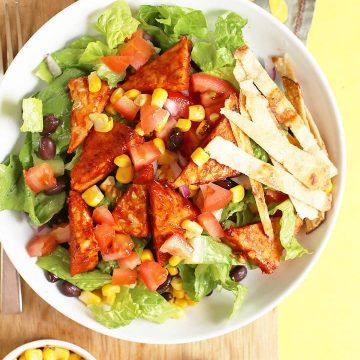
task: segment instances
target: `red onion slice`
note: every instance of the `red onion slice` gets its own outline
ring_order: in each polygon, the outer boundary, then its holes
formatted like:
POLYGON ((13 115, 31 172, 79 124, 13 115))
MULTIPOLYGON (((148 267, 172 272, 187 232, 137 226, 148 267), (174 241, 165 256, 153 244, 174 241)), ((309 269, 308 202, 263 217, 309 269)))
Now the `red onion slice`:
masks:
POLYGON ((179 186, 179 190, 183 197, 185 198, 189 198, 190 196, 190 190, 188 186, 189 185, 184 185, 180 187, 179 186))

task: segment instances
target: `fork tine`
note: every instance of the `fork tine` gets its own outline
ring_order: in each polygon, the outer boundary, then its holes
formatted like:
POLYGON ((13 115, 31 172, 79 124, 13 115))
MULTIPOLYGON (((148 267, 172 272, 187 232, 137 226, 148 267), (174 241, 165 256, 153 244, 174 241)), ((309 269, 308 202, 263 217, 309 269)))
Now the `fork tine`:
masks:
POLYGON ((6 45, 6 49, 7 55, 6 53, 7 62, 6 66, 8 67, 13 59, 13 48, 11 38, 10 16, 9 7, 7 1, 5 0, 4 8, 5 8, 4 14, 5 20, 5 25, 6 45))
POLYGON ((20 9, 20 0, 16 0, 15 3, 15 14, 16 22, 17 40, 17 52, 19 52, 22 47, 23 43, 22 32, 21 24, 20 9))

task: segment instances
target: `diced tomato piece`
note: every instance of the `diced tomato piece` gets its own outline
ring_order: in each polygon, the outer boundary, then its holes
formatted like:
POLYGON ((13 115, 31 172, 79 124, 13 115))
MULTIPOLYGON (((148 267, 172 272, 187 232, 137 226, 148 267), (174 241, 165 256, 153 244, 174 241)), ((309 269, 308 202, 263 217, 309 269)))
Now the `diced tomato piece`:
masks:
POLYGON ((120 268, 125 268, 133 270, 134 269, 139 265, 141 264, 141 260, 138 254, 134 251, 130 253, 130 255, 124 258, 118 260, 118 261, 120 268))
POLYGON ((68 224, 60 224, 52 229, 48 235, 51 235, 55 237, 58 244, 65 243, 69 241, 71 236, 71 232, 70 225, 68 224))
POLYGON ((156 137, 165 140, 167 139, 169 135, 171 130, 175 127, 176 127, 177 121, 171 116, 170 116, 165 126, 162 130, 158 132, 156 130, 155 135, 156 137))
POLYGON ((126 96, 122 96, 113 106, 118 113, 119 113, 128 120, 130 120, 130 121, 134 120, 139 110, 139 107, 130 99, 126 96))
POLYGON ((137 71, 145 64, 146 64, 154 52, 154 46, 149 42, 143 38, 143 32, 136 32, 130 40, 126 42, 119 52, 119 55, 129 57, 130 59, 130 63, 137 71))
POLYGON ((192 100, 187 96, 181 93, 170 91, 168 91, 168 96, 167 100, 164 105, 164 108, 169 111, 170 114, 176 119, 180 117, 187 118, 188 118, 188 110, 189 106, 194 104, 192 100))
POLYGON ((113 227, 111 225, 107 224, 101 224, 96 226, 94 231, 95 237, 97 241, 102 254, 106 254, 111 251, 115 238, 115 231, 113 227))
POLYGON ((141 107, 140 114, 141 127, 144 131, 147 134, 151 133, 153 130, 167 118, 169 117, 169 113, 165 109, 159 108, 155 106, 147 104, 146 104, 141 107))
POLYGON ((104 224, 113 225, 115 224, 114 219, 110 211, 106 205, 101 205, 103 206, 96 207, 93 212, 92 217, 96 224, 104 224))
POLYGON ((206 92, 200 94, 200 102, 206 109, 206 107, 210 107, 215 105, 219 105, 224 106, 224 101, 226 100, 226 96, 222 93, 217 93, 214 91, 204 91, 206 92))
POLYGON ((213 214, 213 213, 209 212, 205 212, 201 214, 200 214, 197 219, 202 226, 210 236, 215 237, 223 237, 225 234, 219 222, 213 214))
POLYGON ((178 234, 173 234, 168 238, 160 248, 160 252, 167 253, 182 258, 186 258, 190 257, 193 251, 193 250, 192 246, 188 243, 182 235, 178 234))
POLYGON ((133 181, 134 184, 139 184, 141 185, 146 184, 150 182, 154 179, 154 168, 153 164, 149 164, 147 165, 138 171, 136 171, 133 181))
POLYGON ((139 266, 138 270, 139 278, 143 281, 145 285, 150 291, 154 291, 167 279, 168 273, 166 269, 161 266, 158 262, 152 261, 145 261, 139 266))
POLYGON ((142 144, 137 145, 130 148, 130 153, 132 160, 133 163, 136 170, 140 170, 142 168, 158 159, 158 158, 161 154, 160 151, 151 140, 142 144))
POLYGON ((27 244, 26 248, 29 255, 29 256, 34 257, 50 255, 56 248, 58 245, 58 241, 57 243, 56 237, 50 234, 43 234, 45 235, 40 235, 36 236, 27 244))
POLYGON ((194 73, 191 78, 191 84, 193 92, 198 92, 203 93, 207 91, 215 91, 216 93, 220 93, 224 94, 228 98, 232 94, 237 93, 237 90, 228 82, 224 80, 214 76, 202 73, 194 73))
POLYGON ((265 190, 265 200, 267 204, 273 203, 277 203, 282 202, 288 199, 288 195, 278 191, 269 188, 265 190))
POLYGON ((128 56, 110 55, 111 56, 107 56, 101 57, 101 62, 105 64, 109 69, 118 74, 120 74, 124 72, 130 64, 132 58, 128 56))
POLYGON ((204 204, 201 212, 210 212, 218 210, 223 208, 232 200, 232 195, 231 191, 230 191, 210 182, 209 184, 203 185, 200 186, 204 199, 204 204))
POLYGON ((50 165, 46 163, 41 163, 30 168, 24 172, 25 183, 33 192, 37 193, 51 188, 56 186, 56 179, 54 175, 54 171, 50 165))
POLYGON ((117 285, 130 285, 135 283, 137 279, 137 271, 126 268, 117 268, 113 270, 112 280, 112 284, 117 285))
MULTIPOLYGON (((201 139, 196 133, 196 125, 195 125, 188 131, 183 133, 183 140, 180 148, 180 152, 186 157, 190 157, 193 152, 199 145, 201 141, 201 139)), ((195 121, 194 124, 196 124, 195 121)))

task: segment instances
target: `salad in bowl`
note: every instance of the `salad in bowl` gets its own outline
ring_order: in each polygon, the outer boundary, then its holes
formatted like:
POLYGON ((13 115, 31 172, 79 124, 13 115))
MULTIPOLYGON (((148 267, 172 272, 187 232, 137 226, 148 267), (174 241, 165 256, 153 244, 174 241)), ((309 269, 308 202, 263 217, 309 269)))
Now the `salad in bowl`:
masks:
POLYGON ((217 289, 233 293, 233 308, 229 317, 238 312, 246 296, 247 288, 242 282, 249 271, 258 268, 266 277, 276 272, 282 262, 311 254, 295 237, 303 229, 309 233, 322 224, 332 201, 332 179, 337 173, 314 121, 304 101, 299 83, 288 56, 274 57, 269 74, 246 43, 242 31, 248 21, 235 12, 227 11, 218 15, 213 31, 209 30, 205 15, 200 10, 168 5, 142 5, 133 13, 125 1, 118 0, 104 10, 94 24, 98 35, 86 35, 69 42, 65 48, 47 55, 34 72, 43 82, 40 90, 23 99, 21 131, 25 133, 25 141, 19 153, 10 155, 0 166, 0 209, 25 212, 36 231, 26 248, 29 256, 38 258, 36 264, 43 269, 48 280, 58 284, 59 291, 66 296, 79 298, 97 321, 109 328, 123 327, 138 318, 160 323, 170 318, 182 318, 185 307, 195 305, 217 289))

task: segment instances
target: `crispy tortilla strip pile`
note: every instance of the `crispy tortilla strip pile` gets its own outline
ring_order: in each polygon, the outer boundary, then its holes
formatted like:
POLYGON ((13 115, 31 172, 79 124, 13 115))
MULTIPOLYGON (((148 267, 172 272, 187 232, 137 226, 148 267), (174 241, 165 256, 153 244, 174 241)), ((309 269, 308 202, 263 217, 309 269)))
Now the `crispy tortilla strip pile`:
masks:
POLYGON ((173 234, 179 234, 184 235, 185 231, 181 226, 182 222, 187 219, 192 220, 197 219, 198 211, 189 200, 184 198, 165 183, 154 181, 150 186, 150 201, 152 214, 151 217, 151 221, 153 229, 153 234, 154 244, 158 262, 162 265, 166 264, 170 256, 169 254, 160 252, 159 249, 167 239, 167 238, 173 234))
MULTIPOLYGON (((202 184, 212 182, 236 176, 240 173, 232 169, 219 163, 212 159, 211 159, 201 167, 198 167, 191 159, 190 161, 172 185, 176 188, 186 185, 197 184, 202 184)), ((205 138, 203 143, 201 146, 205 147, 209 142, 217 136, 220 136, 233 143, 236 141, 232 132, 229 121, 223 117, 218 120, 218 121, 211 133, 205 138)))
POLYGON ((84 201, 79 193, 71 190, 68 199, 68 209, 70 226, 72 235, 69 243, 70 245, 69 251, 70 255, 70 270, 71 276, 94 269, 98 262, 98 252, 99 250, 97 242, 95 238, 92 217, 89 206, 84 201))
POLYGON ((121 233, 137 237, 147 237, 149 233, 148 216, 148 200, 147 187, 144 185, 138 185, 132 184, 118 201, 115 208, 112 213, 115 223, 115 231, 121 233))
POLYGON ((93 93, 89 91, 88 82, 87 77, 79 77, 69 81, 68 86, 70 93, 71 100, 74 100, 71 116, 71 137, 69 146, 67 152, 72 153, 85 139, 93 125, 92 121, 90 120, 89 115, 96 112, 102 113, 110 97, 111 91, 106 82, 102 81, 101 89, 97 92, 93 93))
POLYGON ((153 61, 140 69, 134 74, 130 76, 126 82, 121 85, 124 90, 128 90, 134 88, 144 92, 150 92, 157 88, 162 88, 173 91, 181 91, 189 89, 190 75, 190 63, 191 41, 184 37, 183 36, 176 45, 166 51, 153 61))
POLYGON ((143 142, 143 138, 129 127, 120 123, 114 122, 113 129, 109 132, 103 133, 92 130, 87 137, 84 143, 82 151, 79 159, 71 172, 71 188, 77 191, 82 192, 107 176, 111 172, 115 170, 116 166, 114 162, 115 157, 125 153, 130 146, 143 142))

